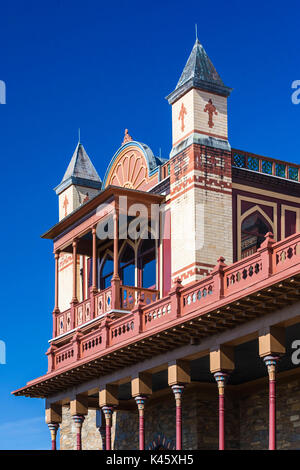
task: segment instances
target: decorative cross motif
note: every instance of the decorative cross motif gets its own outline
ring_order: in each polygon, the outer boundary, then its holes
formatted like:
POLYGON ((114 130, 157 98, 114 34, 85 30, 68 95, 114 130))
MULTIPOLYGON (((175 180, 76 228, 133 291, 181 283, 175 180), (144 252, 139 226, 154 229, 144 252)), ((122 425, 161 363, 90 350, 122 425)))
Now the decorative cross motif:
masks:
POLYGON ((65 218, 67 215, 67 207, 69 203, 67 196, 66 194, 64 199, 63 206, 63 207, 65 211, 65 218))
POLYGON ((216 111, 216 107, 213 104, 211 99, 210 98, 204 109, 205 110, 203 111, 208 113, 208 124, 211 129, 214 125, 213 120, 213 115, 217 115, 219 113, 216 111))
POLYGON ((181 131, 183 132, 185 128, 184 119, 184 117, 187 113, 187 111, 184 105, 184 103, 182 103, 180 111, 178 118, 178 120, 181 120, 181 131))

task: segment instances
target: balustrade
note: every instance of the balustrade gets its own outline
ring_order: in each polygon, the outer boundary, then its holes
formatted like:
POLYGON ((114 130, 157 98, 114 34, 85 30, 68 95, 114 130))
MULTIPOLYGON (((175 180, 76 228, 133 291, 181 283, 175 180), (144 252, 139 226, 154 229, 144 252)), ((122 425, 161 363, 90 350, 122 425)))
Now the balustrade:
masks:
MULTIPOLYGON (((274 243, 271 234, 267 234, 266 239, 258 252, 227 267, 224 262, 220 271, 220 265, 208 276, 190 286, 183 287, 178 280, 175 290, 171 290, 169 295, 158 301, 158 291, 125 286, 121 286, 122 308, 129 312, 116 319, 104 315, 111 310, 111 302, 112 290, 109 288, 95 295, 95 318, 99 316, 99 321, 87 332, 82 331, 85 322, 89 322, 92 298, 77 304, 74 310, 76 317, 76 325, 81 326, 81 330, 77 329, 75 335, 70 334, 69 344, 59 347, 55 346, 49 357, 49 363, 52 370, 68 366, 79 359, 91 356, 115 346, 138 339, 139 335, 152 330, 158 331, 163 329, 174 321, 183 317, 184 321, 192 315, 201 315, 202 307, 206 310, 211 304, 214 309, 217 302, 231 301, 231 297, 240 292, 242 296, 247 295, 259 288, 261 282, 273 276, 284 278, 286 270, 289 277, 300 272, 300 233, 288 237, 282 241, 274 243), (178 310, 174 315, 173 306, 178 304, 178 310), (174 301, 176 295, 176 304, 174 301)), ((69 332, 73 321, 71 309, 61 313, 56 311, 55 316, 56 327, 58 335, 69 332)))

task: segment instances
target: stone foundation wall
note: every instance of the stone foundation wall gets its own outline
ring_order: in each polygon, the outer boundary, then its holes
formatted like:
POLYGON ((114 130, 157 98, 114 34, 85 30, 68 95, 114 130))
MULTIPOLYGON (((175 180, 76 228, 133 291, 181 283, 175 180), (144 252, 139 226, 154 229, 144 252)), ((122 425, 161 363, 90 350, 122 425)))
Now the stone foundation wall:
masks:
MULTIPOLYGON (((248 394, 231 393, 228 388, 225 401, 225 432, 227 449, 268 449, 268 387, 266 383, 258 389, 248 394)), ((196 389, 186 390, 183 395, 183 411, 182 415, 183 427, 183 449, 188 450, 202 449, 213 450, 218 448, 218 404, 217 387, 209 389, 196 389)), ((288 382, 277 384, 277 437, 278 449, 300 449, 300 378, 293 378, 288 382)), ((146 449, 159 435, 175 447, 175 400, 171 392, 159 400, 146 403, 145 408, 145 443, 146 449)), ((138 413, 137 407, 129 411, 118 411, 113 414, 112 445, 114 449, 127 450, 138 449, 138 413)), ((91 409, 84 422, 82 434, 83 450, 102 449, 102 442, 99 431, 96 427, 96 411, 91 409)), ((60 438, 60 448, 67 450, 76 448, 76 432, 68 408, 64 407, 60 438)))
MULTIPOLYGON (((240 449, 268 449, 268 389, 265 387, 258 391, 240 399, 239 401, 240 411, 240 449)), ((278 384, 276 393, 277 397, 277 449, 288 449, 290 450, 300 449, 300 378, 295 378, 287 382, 278 384)))

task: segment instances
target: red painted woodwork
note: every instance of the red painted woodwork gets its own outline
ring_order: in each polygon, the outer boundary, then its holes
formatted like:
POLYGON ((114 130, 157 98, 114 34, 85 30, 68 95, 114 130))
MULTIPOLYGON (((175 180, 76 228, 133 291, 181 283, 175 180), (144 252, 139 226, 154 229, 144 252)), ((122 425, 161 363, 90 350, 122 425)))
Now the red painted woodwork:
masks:
MULTIPOLYGON (((211 274, 205 278, 190 285, 177 288, 164 298, 155 301, 148 305, 141 304, 139 310, 135 310, 120 318, 100 319, 93 331, 76 338, 76 343, 71 342, 75 334, 70 334, 69 343, 59 347, 53 347, 48 355, 49 363, 49 372, 71 368, 78 360, 83 361, 86 357, 90 359, 113 350, 137 340, 150 333, 156 333, 186 321, 195 319, 208 312, 213 308, 219 308, 231 302, 236 301, 258 290, 278 282, 299 272, 300 262, 300 235, 299 233, 275 243, 269 233, 258 252, 229 266, 221 260, 211 274)), ((100 311, 105 312, 112 310, 108 305, 111 294, 111 289, 107 289, 96 295, 96 317, 100 311)), ((56 315, 57 323, 62 319, 63 325, 67 320, 67 315, 71 316, 71 310, 56 315)))
POLYGON ((268 370, 269 380, 269 450, 276 450, 276 367, 279 357, 269 356, 264 357, 264 361, 266 365, 268 370))
POLYGON ((219 450, 224 450, 225 448, 225 430, 224 428, 225 424, 224 419, 225 419, 224 415, 225 411, 224 404, 224 395, 219 395, 219 450))
POLYGON ((182 396, 184 389, 184 385, 174 385, 170 388, 172 388, 175 398, 176 404, 176 450, 182 450, 182 396))
POLYGON ((145 396, 139 396, 135 398, 138 407, 139 417, 139 450, 144 450, 145 448, 145 436, 144 417, 144 410, 146 398, 145 396))
POLYGON ((82 450, 82 441, 81 436, 82 426, 85 418, 84 415, 74 415, 73 418, 74 424, 75 422, 76 432, 76 446, 77 450, 82 450))
POLYGON ((106 439, 106 446, 105 444, 106 449, 104 450, 111 450, 111 431, 112 421, 113 407, 109 406, 105 406, 101 408, 104 414, 106 423, 105 427, 106 439))
POLYGON ((162 239, 163 247, 163 257, 162 261, 163 265, 163 296, 167 295, 171 287, 171 215, 169 210, 165 212, 163 232, 163 241, 162 239))
POLYGON ((270 380, 269 383, 269 450, 276 450, 276 384, 275 380, 270 380))

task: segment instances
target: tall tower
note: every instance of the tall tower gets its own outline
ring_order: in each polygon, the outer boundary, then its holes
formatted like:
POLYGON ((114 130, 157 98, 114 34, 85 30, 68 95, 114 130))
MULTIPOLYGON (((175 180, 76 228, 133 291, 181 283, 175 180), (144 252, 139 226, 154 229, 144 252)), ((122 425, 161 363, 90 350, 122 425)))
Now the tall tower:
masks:
POLYGON ((78 142, 70 162, 61 182, 55 189, 56 193, 59 197, 59 220, 65 217, 80 206, 80 205, 98 194, 102 184, 99 176, 84 148, 82 144, 78 142))
POLYGON ((224 256, 227 264, 232 262, 232 189, 231 166, 231 150, 228 140, 227 117, 227 99, 231 91, 223 82, 198 39, 197 39, 175 89, 167 98, 172 107, 172 148, 170 156, 170 202, 172 221, 171 225, 172 253, 172 278, 181 277, 184 284, 196 280, 209 273, 219 257, 224 256))
MULTIPOLYGON (((93 165, 82 144, 79 141, 67 169, 61 182, 55 189, 59 199, 59 220, 61 220, 75 210, 81 205, 98 194, 102 184, 97 172, 93 165)), ((62 253, 59 258, 59 310, 63 311, 69 308, 72 295, 72 254, 62 253)), ((87 295, 87 275, 88 265, 86 257, 78 255, 77 259, 78 267, 77 271, 78 275, 77 284, 77 300, 82 301, 87 295)))

